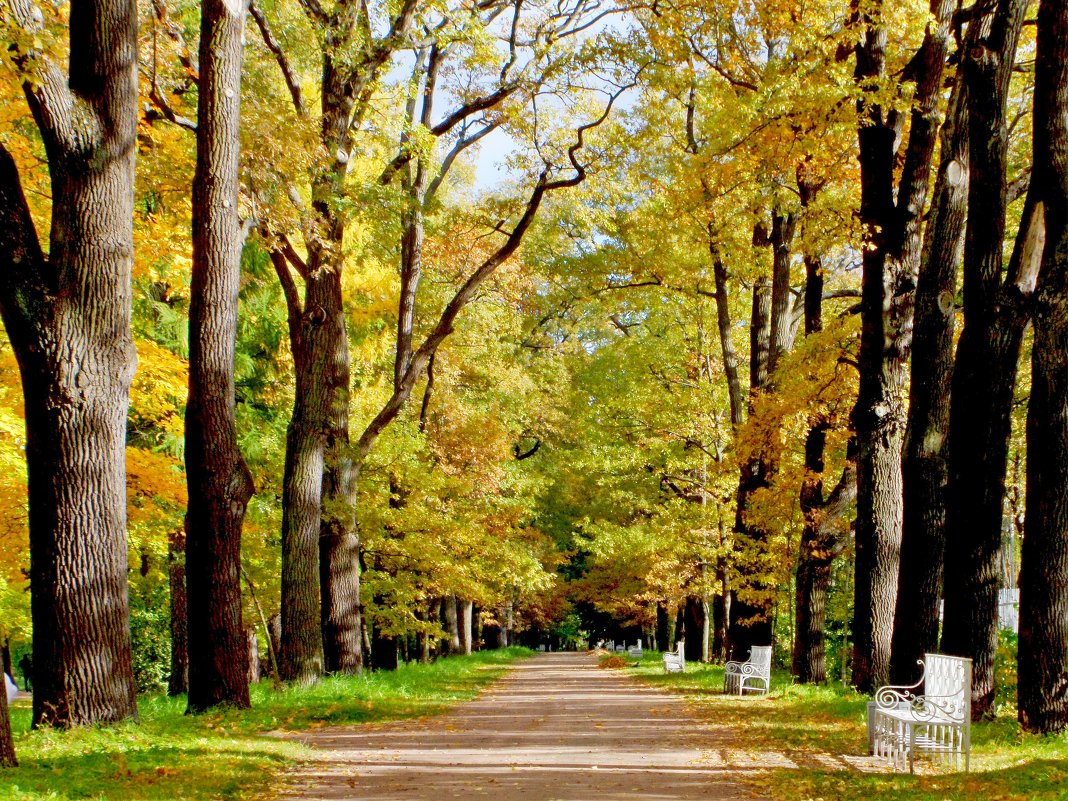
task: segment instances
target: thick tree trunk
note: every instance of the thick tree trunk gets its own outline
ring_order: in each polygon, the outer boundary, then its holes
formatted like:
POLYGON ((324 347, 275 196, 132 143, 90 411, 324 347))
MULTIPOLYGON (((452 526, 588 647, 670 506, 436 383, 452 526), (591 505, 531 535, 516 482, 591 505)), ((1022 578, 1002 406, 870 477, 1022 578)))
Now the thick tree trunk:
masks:
MULTIPOLYGON (((914 292, 921 253, 921 229, 936 138, 950 18, 955 7, 951 0, 932 0, 931 9, 934 20, 911 67, 916 86, 908 143, 895 197, 895 175, 898 138, 903 119, 897 111, 883 109, 873 95, 857 101, 863 122, 858 131, 861 195, 860 218, 867 230, 863 261, 859 392, 852 418, 858 446, 858 484, 855 575, 853 683, 863 691, 888 682, 891 642, 896 601, 903 514, 901 453, 906 417, 905 391, 912 332, 914 292)), ((866 93, 878 86, 886 70, 885 50, 887 39, 879 5, 863 12, 864 32, 856 47, 855 80, 866 93)))
POLYGON ((1004 234, 1007 200, 1007 165, 1008 137, 1006 106, 1017 44, 1028 0, 982 1, 969 30, 970 45, 960 68, 967 96, 970 182, 964 252, 964 321, 953 370, 950 418, 948 496, 946 535, 945 595, 942 651, 973 659, 972 716, 978 718, 994 714, 994 663, 997 647, 998 561, 1013 398, 1020 349, 1027 320, 1029 286, 1022 290, 1011 273, 1002 283, 1004 234))
POLYGON ((170 593, 171 664, 168 688, 168 694, 173 696, 188 693, 188 617, 185 563, 185 531, 177 530, 170 534, 168 557, 168 573, 170 593))
POLYGON ((941 164, 936 182, 917 286, 910 388, 910 401, 903 456, 903 518, 900 574, 891 651, 891 682, 909 686, 919 679, 919 661, 925 652, 937 650, 942 586, 948 471, 948 444, 956 288, 960 248, 967 211, 968 171, 967 121, 964 82, 958 77, 942 131, 941 164))
POLYGON ((704 608, 700 597, 691 596, 686 598, 685 607, 685 656, 688 661, 699 662, 704 660, 707 653, 706 646, 702 641, 705 630, 705 619, 704 608))
MULTIPOLYGON (((20 367, 25 402, 35 686, 34 721, 61 726, 116 721, 136 714, 130 645, 127 579, 125 444, 128 392, 136 360, 130 331, 133 248, 132 230, 137 113, 137 9, 129 0, 87 0, 70 7, 70 75, 44 54, 32 59, 34 77, 25 84, 28 101, 43 138, 51 175, 52 217, 49 257, 43 257, 14 164, 6 150, 0 147, 0 311, 20 367)), ((31 36, 40 33, 39 15, 27 0, 11 0, 11 21, 31 36)))
POLYGON ((1068 728, 1068 9, 1063 3, 1044 0, 1039 7, 1034 110, 1034 167, 1032 180, 1045 213, 1046 237, 1041 272, 1035 295, 1032 382, 1027 421, 1027 490, 1021 576, 1018 706, 1020 722, 1030 731, 1053 732, 1068 728))
POLYGON ((447 652, 451 655, 459 653, 461 648, 461 641, 458 622, 456 595, 448 595, 442 601, 443 621, 447 637, 447 652))
POLYGON ((371 665, 374 670, 392 671, 397 669, 399 663, 398 656, 398 643, 395 637, 384 634, 376 624, 372 629, 372 648, 371 665))
MULTIPOLYGON (((320 427, 313 422, 317 381, 311 370, 310 354, 305 351, 304 320, 298 316, 295 329, 291 310, 290 332, 294 356, 296 379, 295 405, 288 428, 283 483, 281 562, 281 633, 279 655, 281 679, 304 684, 314 682, 324 672, 321 619, 319 534, 323 478, 324 442, 320 427)), ((309 294, 316 284, 308 281, 309 294)))
POLYGON ((473 626, 474 622, 473 615, 474 605, 472 601, 462 601, 460 621, 461 629, 461 641, 464 654, 469 655, 474 651, 474 635, 473 626))
POLYGON ((190 370, 186 425, 185 455, 189 500, 186 522, 186 573, 189 628, 189 711, 199 712, 218 705, 249 706, 247 639, 242 621, 240 574, 240 543, 245 511, 254 490, 252 477, 236 442, 234 366, 241 254, 244 238, 237 208, 240 153, 240 102, 246 2, 203 0, 202 10, 196 168, 193 186, 193 262, 190 309, 190 370))

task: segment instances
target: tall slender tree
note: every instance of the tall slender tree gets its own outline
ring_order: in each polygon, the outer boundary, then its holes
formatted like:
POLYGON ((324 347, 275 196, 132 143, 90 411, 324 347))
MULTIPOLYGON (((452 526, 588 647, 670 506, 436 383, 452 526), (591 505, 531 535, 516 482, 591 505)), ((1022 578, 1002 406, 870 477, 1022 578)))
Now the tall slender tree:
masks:
POLYGON ((196 137, 197 159, 193 185, 193 260, 190 305, 190 368, 185 455, 189 497, 186 525, 186 565, 190 712, 198 712, 217 705, 249 706, 247 640, 242 623, 240 575, 240 544, 245 511, 254 489, 252 477, 236 443, 234 367, 241 257, 245 234, 238 210, 240 151, 240 98, 247 0, 203 0, 201 18, 199 93, 196 137))
POLYGON ((22 75, 26 98, 44 143, 50 171, 52 204, 49 255, 42 252, 13 159, 0 145, 0 310, 20 367, 25 404, 34 660, 34 721, 61 726, 117 721, 137 714, 131 658, 127 578, 125 442, 129 389, 136 361, 131 332, 134 177, 137 124, 137 8, 133 0, 77 0, 70 6, 68 68, 31 43, 43 30, 45 13, 30 0, 11 0, 8 12, 27 37, 6 52, 22 75))
MULTIPOLYGON (((906 419, 905 392, 912 331, 914 291, 921 252, 921 228, 937 134, 945 55, 941 23, 929 24, 925 41, 905 73, 916 85, 905 157, 897 181, 897 148, 904 117, 895 107, 885 105, 886 94, 880 92, 887 73, 887 30, 881 1, 870 5, 857 5, 861 34, 855 49, 855 79, 862 92, 858 136, 861 177, 860 219, 866 228, 862 280, 859 393, 852 420, 858 443, 853 673, 853 682, 865 691, 888 680, 894 608, 896 603, 902 519, 901 453, 906 419)), ((938 21, 944 18, 946 4, 936 0, 930 5, 938 21)))
MULTIPOLYGON (((964 322, 955 356, 950 403, 948 499, 945 548, 956 556, 945 565, 942 651, 973 658, 972 713, 975 717, 993 715, 999 579, 998 559, 1002 542, 1003 505, 1013 397, 1021 344, 1028 318, 1038 259, 1022 259, 1020 246, 1005 271, 1003 254, 1008 196, 1008 98, 1018 42, 1029 0, 981 0, 973 11, 961 71, 967 105, 969 185, 963 268, 964 322)), ((1031 227, 1025 215, 1020 241, 1026 241, 1031 227)))
POLYGON ((1018 704, 1020 721, 1028 730, 1050 732, 1068 728, 1068 202, 1068 7, 1063 3, 1043 0, 1039 8, 1035 78, 1033 179, 1037 197, 1045 212, 1045 240, 1041 270, 1035 294, 1032 386, 1027 419, 1027 490, 1025 531, 1021 567, 1021 587, 1018 704))
MULTIPOLYGON (((925 652, 937 650, 945 536, 948 432, 958 265, 967 207, 968 175, 966 103, 964 99, 964 82, 957 76, 941 135, 941 161, 935 186, 918 279, 910 381, 910 399, 903 454, 903 517, 900 573, 891 650, 891 681, 906 686, 918 680, 919 662, 925 652)), ((937 29, 940 35, 948 35, 940 16, 937 29)))

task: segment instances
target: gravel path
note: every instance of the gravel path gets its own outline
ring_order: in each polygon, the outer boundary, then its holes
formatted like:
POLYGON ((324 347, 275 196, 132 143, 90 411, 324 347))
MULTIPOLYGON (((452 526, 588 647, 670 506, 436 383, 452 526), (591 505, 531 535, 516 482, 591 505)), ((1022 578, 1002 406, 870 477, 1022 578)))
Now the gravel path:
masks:
POLYGON ((731 778, 739 771, 767 766, 747 763, 747 755, 733 743, 724 742, 725 732, 693 714, 684 700, 643 685, 620 670, 601 670, 593 657, 583 654, 545 654, 520 662, 482 696, 443 715, 400 723, 329 729, 303 734, 301 739, 321 751, 321 758, 302 767, 286 799, 345 801, 617 801, 748 801, 753 796, 731 778))

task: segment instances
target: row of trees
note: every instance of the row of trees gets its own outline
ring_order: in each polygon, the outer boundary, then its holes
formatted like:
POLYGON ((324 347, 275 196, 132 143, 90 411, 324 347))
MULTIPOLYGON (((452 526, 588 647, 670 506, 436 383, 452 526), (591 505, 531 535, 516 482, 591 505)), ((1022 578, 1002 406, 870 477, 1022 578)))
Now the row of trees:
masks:
MULTIPOLYGON (((136 184, 133 161, 139 142, 167 122, 195 136, 189 300, 189 388, 182 449, 189 488, 184 537, 172 538, 171 557, 184 571, 184 582, 172 582, 172 602, 187 612, 189 707, 195 712, 220 703, 248 705, 246 649, 242 618, 241 532, 255 483, 238 444, 234 378, 242 250, 267 252, 284 295, 295 378, 281 489, 280 673, 285 678, 310 682, 326 671, 357 671, 362 664, 357 480, 376 441, 404 407, 420 379, 427 376, 419 428, 426 428, 436 352, 490 277, 515 252, 548 195, 581 184, 588 169, 588 137, 607 120, 617 98, 633 84, 634 69, 618 63, 608 39, 580 34, 604 14, 594 4, 540 5, 536 3, 427 6, 413 2, 376 10, 358 2, 265 9, 210 2, 199 9, 199 52, 185 46, 186 29, 161 3, 150 8, 152 35, 147 65, 134 2, 77 3, 70 12, 18 3, 5 19, 13 77, 21 83, 41 143, 51 182, 43 208, 52 232, 47 250, 38 244, 36 221, 11 150, 4 149, 5 328, 19 364, 25 402, 36 722, 63 725, 117 720, 136 714, 127 585, 127 408, 135 362, 131 318, 136 184), (354 262, 347 230, 376 195, 400 211, 401 280, 392 389, 363 401, 372 411, 361 436, 349 445, 350 341, 344 267, 354 262), (516 174, 528 184, 499 208, 491 237, 450 263, 451 298, 419 315, 425 218, 456 159, 491 131, 506 127, 530 144, 516 174), (260 78, 253 121, 274 132, 284 119, 306 147, 297 152, 275 141, 273 159, 249 167, 241 158, 243 74, 260 78), (262 40, 259 70, 243 66, 248 13, 262 40), (319 61, 318 114, 305 99, 307 78, 319 61), (574 82, 592 63, 599 77, 592 88, 574 82), (385 78, 408 59, 413 66, 405 82, 385 78), (374 116, 398 110, 402 112, 383 127, 374 116), (285 25, 285 42, 272 31, 276 21, 285 25), (60 37, 69 30, 69 65, 60 37), (187 114, 175 97, 196 104, 187 114)), ((396 507, 412 492, 389 476, 396 507)))
POLYGON ((575 293, 627 293, 636 310, 615 320, 624 337, 656 329, 666 293, 683 295, 691 310, 680 319, 688 362, 649 363, 647 376, 671 410, 653 409, 624 427, 671 450, 682 464, 656 463, 662 505, 653 517, 639 504, 606 510, 588 545, 601 566, 587 596, 613 611, 627 611, 648 626, 680 608, 695 658, 770 641, 776 608, 790 607, 794 670, 802 680, 824 680, 828 588, 847 585, 835 559, 853 549, 852 680, 860 689, 917 679, 916 659, 936 649, 973 658, 975 715, 993 715, 999 588, 1018 579, 1005 573, 1004 521, 1023 522, 1019 713, 1025 727, 1048 732, 1065 726, 1057 682, 1067 651, 1060 620, 1064 530, 1056 522, 1058 472, 1051 398, 1034 394, 1054 345, 1046 336, 1059 259, 1050 209, 1062 203, 1050 152, 1057 78, 1053 76, 1055 12, 1049 7, 1029 22, 1029 3, 932 4, 928 15, 907 5, 859 4, 846 19, 839 8, 673 10, 656 18, 657 33, 675 32, 671 75, 658 75, 649 107, 651 164, 645 176, 670 187, 665 197, 640 198, 650 215, 680 219, 679 231, 640 232, 633 214, 616 224, 615 268, 575 293), (740 283, 749 294, 749 397, 732 333, 741 310, 730 283, 740 283), (1006 482, 1027 480, 1027 515, 1007 513, 1006 482), (718 370, 707 337, 713 300, 719 336, 718 370), (1029 384, 1016 379, 1025 344, 1030 354, 1029 384), (683 391, 705 413, 681 412, 683 391), (859 342, 853 339, 848 316, 859 314, 859 342), (639 582, 617 591, 618 571, 639 582), (648 529, 677 532, 657 544, 648 529), (834 322, 824 323, 826 303, 834 303, 834 322), (825 488, 827 461, 839 465, 825 488), (847 536, 855 497, 855 537, 847 536), (647 572, 627 565, 638 554, 647 572))
POLYGON ((29 554, 37 722, 65 726, 134 716, 136 654, 130 630, 129 526, 145 580, 163 570, 171 625, 171 690, 188 690, 190 710, 248 702, 247 619, 263 630, 284 679, 309 683, 325 673, 391 665, 410 635, 428 643, 476 604, 490 621, 547 630, 575 604, 633 620, 666 641, 676 609, 694 658, 743 654, 789 616, 795 672, 805 681, 825 681, 827 633, 851 623, 853 681, 862 688, 912 676, 917 655, 937 647, 975 660, 975 713, 992 712, 1002 521, 1010 454, 1028 475, 1022 571, 1020 718, 1033 730, 1062 729, 1068 712, 1056 679, 1066 670, 1062 430, 1063 176, 1064 12, 1045 2, 1032 26, 1024 0, 982 1, 964 12, 951 3, 775 4, 604 8, 593 1, 370 5, 356 2, 138 7, 124 0, 84 0, 65 10, 14 0, 5 19, 7 95, 23 94, 32 119, 15 116, 0 146, 1 311, 26 402, 5 401, 5 433, 24 416, 28 516, 9 525, 30 538, 4 573, 5 600, 29 554), (510 180, 493 190, 473 190, 468 157, 496 137, 510 148, 510 180), (1031 349, 1026 445, 1019 433, 1017 365, 1031 349), (138 511, 148 506, 170 521, 149 531, 138 511))

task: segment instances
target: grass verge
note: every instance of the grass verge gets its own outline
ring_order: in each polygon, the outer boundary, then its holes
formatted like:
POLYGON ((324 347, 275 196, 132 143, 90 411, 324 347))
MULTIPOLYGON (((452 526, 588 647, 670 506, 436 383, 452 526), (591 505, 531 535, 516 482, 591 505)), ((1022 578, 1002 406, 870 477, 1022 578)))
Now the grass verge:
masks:
POLYGON ((878 799, 882 801, 942 801, 964 799, 999 801, 1049 801, 1068 799, 1068 734, 1046 737, 1024 734, 1015 719, 1015 710, 1006 708, 995 721, 972 724, 971 773, 952 773, 948 767, 933 767, 919 775, 859 772, 848 760, 863 758, 867 753, 865 711, 868 698, 841 686, 816 687, 793 684, 790 674, 775 673, 770 696, 723 696, 723 667, 688 663, 684 674, 663 674, 659 653, 647 654, 634 671, 646 682, 690 696, 707 718, 720 725, 739 751, 748 750, 766 755, 765 764, 787 761, 797 767, 760 766, 737 771, 738 778, 749 783, 757 796, 781 801, 831 801, 835 799, 878 799))
POLYGON ((196 716, 185 716, 185 697, 152 696, 139 700, 140 722, 63 731, 30 729, 30 708, 23 702, 11 711, 20 767, 0 771, 0 799, 7 801, 210 801, 238 798, 253 801, 276 791, 278 774, 312 753, 304 745, 274 735, 316 727, 403 719, 439 713, 451 704, 469 699, 503 673, 507 664, 530 653, 527 649, 513 648, 444 659, 428 665, 406 665, 394 672, 379 672, 350 677, 331 677, 311 687, 287 687, 277 690, 265 683, 252 688, 252 710, 229 710, 196 716))

